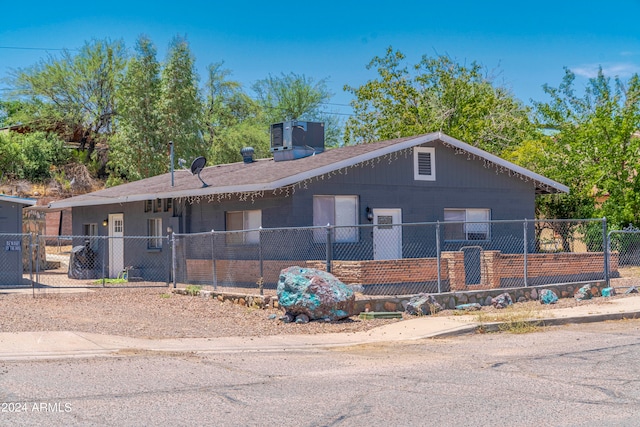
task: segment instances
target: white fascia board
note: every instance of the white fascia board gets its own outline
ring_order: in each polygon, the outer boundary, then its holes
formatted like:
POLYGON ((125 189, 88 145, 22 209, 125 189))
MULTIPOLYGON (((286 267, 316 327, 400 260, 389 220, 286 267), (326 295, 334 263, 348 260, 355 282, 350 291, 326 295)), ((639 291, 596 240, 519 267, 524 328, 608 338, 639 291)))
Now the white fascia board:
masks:
POLYGON ((268 184, 249 184, 251 185, 218 187, 207 187, 188 190, 178 190, 159 193, 145 193, 119 197, 94 196, 86 195, 95 198, 75 201, 71 198, 49 203, 49 208, 60 208, 103 205, 112 204, 121 204, 140 201, 152 200, 158 198, 179 198, 214 195, 216 194, 249 192, 275 189, 268 184))
POLYGON ((31 199, 23 198, 12 196, 0 195, 0 201, 2 201, 21 204, 26 205, 33 206, 38 202, 34 199, 31 199))

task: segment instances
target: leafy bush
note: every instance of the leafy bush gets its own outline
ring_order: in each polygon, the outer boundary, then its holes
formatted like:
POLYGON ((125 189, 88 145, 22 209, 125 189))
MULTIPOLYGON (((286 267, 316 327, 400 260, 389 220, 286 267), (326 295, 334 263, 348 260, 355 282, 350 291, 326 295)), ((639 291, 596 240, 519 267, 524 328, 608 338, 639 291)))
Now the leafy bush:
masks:
POLYGON ((66 163, 69 158, 69 153, 63 141, 53 134, 38 132, 23 134, 10 132, 0 135, 0 168, 8 177, 18 179, 27 179, 33 181, 42 181, 51 177, 51 167, 66 163))

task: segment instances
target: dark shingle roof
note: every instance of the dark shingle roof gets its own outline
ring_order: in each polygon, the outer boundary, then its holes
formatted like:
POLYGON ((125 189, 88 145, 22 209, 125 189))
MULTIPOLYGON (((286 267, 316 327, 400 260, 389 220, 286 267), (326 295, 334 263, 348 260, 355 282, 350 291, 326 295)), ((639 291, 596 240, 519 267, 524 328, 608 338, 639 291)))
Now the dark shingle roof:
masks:
POLYGON ((169 173, 117 186, 51 203, 49 207, 56 208, 121 203, 159 198, 176 198, 217 194, 250 192, 271 190, 289 185, 317 176, 423 143, 438 140, 469 152, 526 176, 535 181, 537 192, 569 192, 567 187, 441 133, 433 133, 424 135, 409 137, 331 149, 319 154, 295 160, 277 162, 272 159, 263 159, 247 164, 241 162, 207 167, 199 174, 208 187, 203 187, 201 182, 188 171, 177 169, 174 174, 174 187, 171 186, 171 177, 169 173))

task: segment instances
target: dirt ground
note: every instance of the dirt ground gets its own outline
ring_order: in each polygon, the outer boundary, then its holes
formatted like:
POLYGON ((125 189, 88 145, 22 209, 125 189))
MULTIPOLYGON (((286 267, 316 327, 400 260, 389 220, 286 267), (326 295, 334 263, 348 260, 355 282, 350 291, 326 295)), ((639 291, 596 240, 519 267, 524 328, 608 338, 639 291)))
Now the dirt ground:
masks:
POLYGON ((148 338, 214 337, 233 336, 259 336, 285 334, 349 333, 370 329, 396 320, 361 320, 356 317, 337 322, 324 322, 316 321, 306 324, 284 323, 277 318, 283 315, 282 310, 246 308, 227 302, 223 303, 210 298, 172 294, 168 288, 97 288, 87 292, 66 293, 49 289, 45 291, 36 289, 35 296, 30 292, 22 294, 0 294, 0 332, 47 331, 61 331, 65 330, 148 338))
MULTIPOLYGON (((166 287, 154 288, 97 288, 87 292, 67 293, 59 289, 46 288, 24 293, 0 293, 0 332, 49 331, 74 331, 149 338, 213 337, 234 336, 262 336, 284 334, 350 333, 367 330, 403 319, 379 319, 361 320, 356 316, 337 322, 314 321, 307 324, 284 323, 278 319, 284 314, 282 310, 249 308, 209 298, 174 294, 166 287)), ((536 301, 514 304, 513 309, 532 312, 586 304, 605 304, 610 299, 600 298, 584 301, 577 301, 572 298, 566 298, 553 305, 542 305, 536 301)), ((437 314, 439 316, 461 314, 450 309, 437 314)), ((489 314, 497 310, 492 307, 482 307, 483 313, 489 314)), ((619 286, 625 286, 630 284, 620 281, 619 286)), ((624 294, 612 298, 624 298, 624 294)), ((404 314, 405 319, 411 316, 404 314)))

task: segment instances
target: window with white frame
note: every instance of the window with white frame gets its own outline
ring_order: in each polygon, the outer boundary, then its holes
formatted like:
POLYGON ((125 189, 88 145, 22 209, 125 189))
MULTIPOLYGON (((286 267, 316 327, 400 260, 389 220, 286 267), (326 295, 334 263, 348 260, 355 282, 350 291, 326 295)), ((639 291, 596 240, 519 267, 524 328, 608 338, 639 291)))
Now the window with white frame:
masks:
POLYGON ((435 160, 435 147, 414 147, 413 154, 414 152, 414 180, 420 180, 435 181, 436 177, 435 160))
POLYGON ((239 231, 235 233, 227 233, 226 238, 226 242, 230 244, 258 244, 260 238, 259 231, 254 231, 261 227, 262 214, 261 210, 249 210, 245 211, 232 211, 226 212, 226 231, 239 231), (243 230, 255 230, 253 231, 241 231, 243 230))
POLYGON ((148 249, 162 249, 162 218, 149 218, 148 221, 148 237, 149 235, 148 244, 148 249))
MULTIPOLYGON (((313 226, 325 226, 328 224, 335 226, 333 237, 334 242, 358 242, 358 229, 354 226, 358 225, 358 196, 323 196, 314 196, 313 201, 313 226)), ((314 230, 314 241, 317 243, 326 242, 326 233, 322 230, 314 230)))
POLYGON ((444 218, 445 222, 452 222, 452 224, 445 224, 445 241, 463 241, 467 240, 471 241, 490 240, 490 226, 489 222, 491 218, 490 209, 444 209, 444 218))

